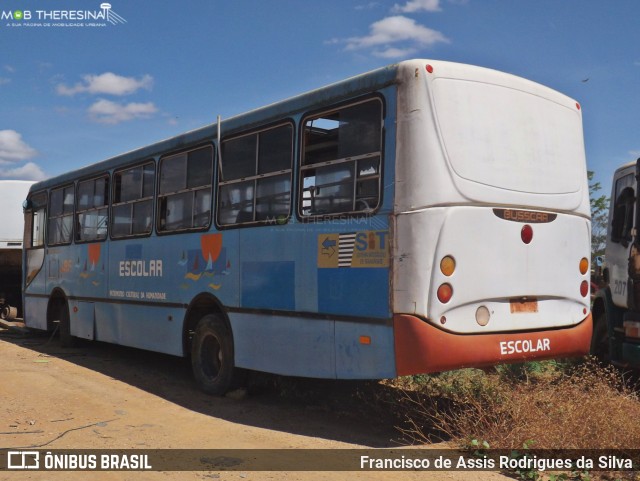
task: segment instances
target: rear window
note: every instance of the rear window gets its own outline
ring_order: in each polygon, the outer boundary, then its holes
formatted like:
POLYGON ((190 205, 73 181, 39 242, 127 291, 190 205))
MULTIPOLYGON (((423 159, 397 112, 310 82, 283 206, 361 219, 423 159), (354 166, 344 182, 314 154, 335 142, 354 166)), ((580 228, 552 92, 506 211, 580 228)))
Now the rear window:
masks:
POLYGON ((457 175, 465 179, 489 186, 526 193, 547 194, 565 194, 580 191, 583 182, 584 150, 580 115, 578 111, 537 95, 512 88, 465 80, 441 78, 434 81, 435 107, 440 131, 451 166, 457 175))

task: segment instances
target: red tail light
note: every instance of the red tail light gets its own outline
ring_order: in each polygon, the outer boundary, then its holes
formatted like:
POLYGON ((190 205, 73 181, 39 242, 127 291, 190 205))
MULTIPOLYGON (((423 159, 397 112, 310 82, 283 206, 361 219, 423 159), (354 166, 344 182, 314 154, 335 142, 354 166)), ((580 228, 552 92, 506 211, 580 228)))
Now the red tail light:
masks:
POLYGON ((437 291, 437 295, 438 299, 441 303, 446 304, 451 299, 453 292, 452 286, 447 283, 443 283, 445 284, 440 285, 437 291))
POLYGON ((589 283, 585 280, 581 282, 580 288, 580 292, 583 297, 587 297, 587 296, 589 293, 589 283))
POLYGON ((533 235, 533 230, 531 226, 527 224, 521 229, 521 237, 522 241, 526 244, 528 244, 532 241, 533 235))

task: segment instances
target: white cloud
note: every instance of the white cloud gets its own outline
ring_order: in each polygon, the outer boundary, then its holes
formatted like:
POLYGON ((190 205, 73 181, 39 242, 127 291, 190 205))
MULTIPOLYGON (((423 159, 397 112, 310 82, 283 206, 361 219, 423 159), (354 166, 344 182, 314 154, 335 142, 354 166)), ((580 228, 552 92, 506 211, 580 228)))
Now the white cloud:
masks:
POLYGON ((153 82, 153 78, 149 75, 145 75, 138 79, 131 77, 126 77, 120 76, 111 72, 107 72, 99 75, 87 75, 83 76, 83 83, 77 83, 74 87, 69 87, 64 84, 57 85, 57 92, 59 95, 72 96, 79 93, 100 94, 105 94, 119 96, 128 95, 133 93, 140 89, 151 89, 153 82))
POLYGON ((20 180, 43 180, 46 176, 37 164, 29 162, 23 165, 18 165, 23 161, 27 160, 37 155, 37 151, 22 140, 22 136, 14 130, 0 130, 0 178, 6 178, 20 180))
POLYGON ((377 57, 383 58, 387 58, 391 59, 398 58, 408 57, 414 54, 418 50, 414 48, 403 48, 405 49, 391 47, 384 50, 377 50, 373 51, 373 55, 377 57))
POLYGON ((440 5, 440 0, 410 0, 404 5, 395 4, 393 8, 392 7, 392 12, 397 13, 413 13, 417 12, 422 11, 434 12, 441 11, 440 5))
POLYGON ((373 1, 366 4, 358 5, 353 8, 358 11, 364 10, 367 10, 375 8, 379 6, 379 2, 373 1))
POLYGON ((29 180, 38 181, 47 178, 47 176, 38 165, 32 162, 29 162, 22 166, 11 168, 0 168, 0 178, 16 180, 29 180))
POLYGON ((11 80, 10 78, 0 77, 0 86, 5 85, 11 82, 11 80))
POLYGON ((407 52, 414 53, 418 47, 428 47, 440 43, 450 43, 449 39, 439 32, 419 24, 414 20, 403 16, 391 16, 371 24, 369 35, 361 37, 353 37, 346 39, 346 50, 356 50, 368 48, 384 47, 375 51, 374 55, 381 57, 390 58, 394 56, 404 56, 407 52), (405 43, 399 47, 391 44, 405 43))
POLYGON ((29 159, 37 155, 37 151, 24 142, 21 135, 14 130, 0 130, 0 165, 4 164, 17 162, 29 159))
POLYGON ((92 120, 100 123, 115 124, 136 119, 152 117, 158 110, 152 102, 144 103, 135 103, 121 104, 104 99, 100 99, 89 108, 88 112, 92 120))

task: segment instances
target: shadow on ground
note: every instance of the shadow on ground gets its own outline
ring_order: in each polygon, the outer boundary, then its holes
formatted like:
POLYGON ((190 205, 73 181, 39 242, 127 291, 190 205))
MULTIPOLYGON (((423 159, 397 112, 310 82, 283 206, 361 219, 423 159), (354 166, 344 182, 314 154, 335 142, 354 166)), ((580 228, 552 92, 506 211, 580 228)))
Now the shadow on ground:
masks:
POLYGON ((78 347, 64 349, 54 336, 33 333, 23 334, 0 330, 0 342, 10 343, 43 355, 61 359, 125 383, 190 410, 236 423, 296 434, 321 438, 376 448, 389 448, 407 444, 397 427, 402 423, 392 401, 398 395, 393 388, 372 381, 344 381, 295 378, 249 372, 247 383, 247 393, 243 398, 208 396, 197 389, 192 377, 189 360, 172 356, 98 342, 82 341, 78 347))

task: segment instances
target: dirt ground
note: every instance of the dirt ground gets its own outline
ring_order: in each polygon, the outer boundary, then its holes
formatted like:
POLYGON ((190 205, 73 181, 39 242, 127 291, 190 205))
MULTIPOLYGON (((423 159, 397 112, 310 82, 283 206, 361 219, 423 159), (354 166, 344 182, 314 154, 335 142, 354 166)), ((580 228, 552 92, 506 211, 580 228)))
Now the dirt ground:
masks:
MULTIPOLYGON (((24 336, 0 329, 0 449, 28 448, 51 449, 292 449, 397 448, 402 441, 392 419, 359 410, 355 393, 359 388, 358 383, 300 380, 285 380, 285 391, 298 391, 294 396, 283 395, 281 379, 278 389, 273 388, 274 377, 260 377, 248 394, 238 399, 208 396, 198 391, 192 380, 187 360, 100 343, 87 343, 73 349, 62 349, 57 340, 42 336, 24 336)), ((49 481, 102 480, 132 480, 310 480, 358 479, 367 480, 500 480, 509 479, 497 473, 476 471, 418 472, 245 471, 87 472, 50 472, 0 471, 0 479, 49 481)), ((421 446, 419 449, 443 449, 446 445, 421 446)))

